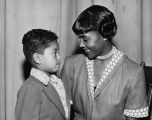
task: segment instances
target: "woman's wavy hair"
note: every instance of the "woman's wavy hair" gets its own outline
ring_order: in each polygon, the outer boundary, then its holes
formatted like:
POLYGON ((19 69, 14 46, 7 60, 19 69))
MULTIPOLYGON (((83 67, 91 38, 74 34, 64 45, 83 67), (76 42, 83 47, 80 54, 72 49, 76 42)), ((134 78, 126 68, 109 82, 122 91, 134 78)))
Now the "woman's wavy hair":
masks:
POLYGON ((117 29, 117 26, 115 18, 113 13, 105 7, 104 6, 94 5, 84 10, 78 17, 74 23, 72 27, 73 30, 76 35, 82 34, 86 33, 90 31, 96 31, 102 35, 102 37, 110 39, 114 37, 116 33, 117 29))

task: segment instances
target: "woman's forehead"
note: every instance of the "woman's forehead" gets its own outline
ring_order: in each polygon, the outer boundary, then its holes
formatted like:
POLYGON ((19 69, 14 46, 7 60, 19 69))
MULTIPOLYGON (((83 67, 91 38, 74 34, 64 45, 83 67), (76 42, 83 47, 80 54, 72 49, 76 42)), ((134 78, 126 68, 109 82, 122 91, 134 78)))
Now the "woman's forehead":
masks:
POLYGON ((100 34, 96 31, 90 31, 88 32, 83 34, 79 34, 78 37, 81 38, 93 36, 98 36, 100 34))

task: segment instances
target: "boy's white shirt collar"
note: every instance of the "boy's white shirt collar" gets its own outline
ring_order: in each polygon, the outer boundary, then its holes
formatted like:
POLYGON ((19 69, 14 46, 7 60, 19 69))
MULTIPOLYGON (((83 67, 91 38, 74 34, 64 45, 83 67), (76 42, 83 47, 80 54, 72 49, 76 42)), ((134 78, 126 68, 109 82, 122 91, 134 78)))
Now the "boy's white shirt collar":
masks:
POLYGON ((55 75, 48 76, 47 74, 42 71, 38 70, 39 69, 32 68, 30 74, 31 75, 35 77, 36 78, 45 85, 49 85, 47 84, 51 81, 49 80, 53 80, 50 78, 53 77, 51 76, 56 77, 55 75))

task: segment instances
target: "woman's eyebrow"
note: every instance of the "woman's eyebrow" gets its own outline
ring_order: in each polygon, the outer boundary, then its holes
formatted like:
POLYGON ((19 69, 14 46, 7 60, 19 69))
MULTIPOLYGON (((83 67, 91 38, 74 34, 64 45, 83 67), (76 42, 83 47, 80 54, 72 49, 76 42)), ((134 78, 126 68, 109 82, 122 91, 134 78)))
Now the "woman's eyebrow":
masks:
POLYGON ((79 35, 79 38, 85 38, 87 36, 83 35, 79 35))

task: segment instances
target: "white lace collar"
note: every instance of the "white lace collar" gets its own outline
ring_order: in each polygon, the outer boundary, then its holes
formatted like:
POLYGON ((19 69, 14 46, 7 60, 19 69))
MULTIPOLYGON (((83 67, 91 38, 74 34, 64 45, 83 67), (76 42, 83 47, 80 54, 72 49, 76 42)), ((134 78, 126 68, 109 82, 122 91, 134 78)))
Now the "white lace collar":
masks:
POLYGON ((113 49, 113 54, 111 59, 106 66, 103 72, 102 74, 101 72, 101 77, 99 82, 98 83, 96 88, 94 92, 94 86, 95 88, 94 83, 94 60, 89 60, 86 56, 86 60, 88 75, 88 80, 91 93, 92 98, 94 101, 94 93, 99 89, 102 84, 113 70, 117 64, 123 56, 124 55, 121 51, 117 50, 114 46, 113 49))

